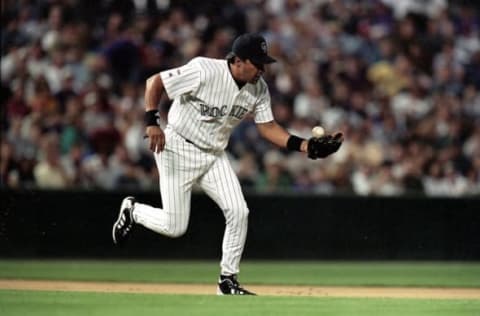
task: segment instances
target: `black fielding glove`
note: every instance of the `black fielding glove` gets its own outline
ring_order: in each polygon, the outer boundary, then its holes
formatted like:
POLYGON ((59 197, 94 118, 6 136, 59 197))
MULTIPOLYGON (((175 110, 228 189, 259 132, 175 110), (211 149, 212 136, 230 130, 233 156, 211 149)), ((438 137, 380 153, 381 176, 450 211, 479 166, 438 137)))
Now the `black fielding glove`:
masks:
POLYGON ((331 135, 326 135, 317 138, 313 137, 309 139, 307 148, 308 158, 313 159, 324 158, 337 151, 340 147, 343 141, 343 133, 338 133, 333 136, 331 135))

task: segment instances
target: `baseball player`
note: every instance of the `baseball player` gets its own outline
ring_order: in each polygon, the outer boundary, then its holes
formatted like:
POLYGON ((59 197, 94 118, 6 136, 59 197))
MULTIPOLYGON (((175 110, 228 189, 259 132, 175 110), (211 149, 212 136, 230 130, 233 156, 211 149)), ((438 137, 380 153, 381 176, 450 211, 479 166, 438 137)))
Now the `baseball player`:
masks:
POLYGON ((197 183, 221 208, 226 220, 222 249, 221 268, 217 291, 218 295, 256 295, 240 286, 237 276, 246 238, 249 211, 238 180, 224 151, 232 131, 247 114, 251 113, 261 135, 277 146, 297 151, 307 152, 310 159, 323 158, 337 151, 343 140, 341 133, 306 140, 290 134, 275 122, 271 109, 269 89, 262 77, 266 65, 276 61, 267 54, 267 43, 261 35, 248 33, 236 38, 227 60, 197 57, 181 67, 166 70, 147 79, 145 95, 145 110, 146 134, 159 171, 162 209, 135 201, 135 197, 127 197, 122 201, 118 217, 113 226, 113 239, 116 244, 123 242, 134 224, 139 224, 162 235, 174 238, 183 235, 186 231, 189 220, 192 186, 197 183), (164 131, 160 128, 158 120, 158 105, 163 91, 174 101, 168 114, 168 122, 164 131))

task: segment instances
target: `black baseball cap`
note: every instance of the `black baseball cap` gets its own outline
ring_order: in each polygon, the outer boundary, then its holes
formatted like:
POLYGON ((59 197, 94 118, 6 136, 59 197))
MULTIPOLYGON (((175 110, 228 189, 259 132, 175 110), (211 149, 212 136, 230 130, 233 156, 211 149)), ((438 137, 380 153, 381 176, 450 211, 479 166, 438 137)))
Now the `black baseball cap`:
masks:
POLYGON ((259 64, 268 64, 276 62, 276 60, 267 54, 267 45, 266 41, 263 36, 253 33, 246 33, 237 37, 234 41, 232 47, 232 52, 238 57, 244 60, 248 59, 254 63, 259 64))

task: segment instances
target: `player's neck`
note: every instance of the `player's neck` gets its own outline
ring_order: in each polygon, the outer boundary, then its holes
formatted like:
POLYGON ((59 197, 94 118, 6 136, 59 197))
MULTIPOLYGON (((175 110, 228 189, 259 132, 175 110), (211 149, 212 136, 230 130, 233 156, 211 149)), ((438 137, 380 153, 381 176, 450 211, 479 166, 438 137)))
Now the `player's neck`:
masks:
POLYGON ((247 82, 241 81, 235 78, 235 76, 232 70, 232 64, 228 63, 228 68, 232 77, 236 84, 238 88, 239 89, 240 89, 244 86, 245 86, 247 82))

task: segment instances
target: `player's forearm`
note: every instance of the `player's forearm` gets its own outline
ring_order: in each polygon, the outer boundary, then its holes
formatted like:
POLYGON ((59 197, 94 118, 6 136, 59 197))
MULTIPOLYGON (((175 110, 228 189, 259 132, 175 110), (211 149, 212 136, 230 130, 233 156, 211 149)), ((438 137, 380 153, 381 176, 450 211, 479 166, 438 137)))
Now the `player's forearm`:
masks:
POLYGON ((153 110, 157 110, 162 95, 163 89, 163 84, 161 78, 159 74, 155 74, 147 79, 146 83, 145 94, 145 110, 148 111, 153 110))
MULTIPOLYGON (((287 148, 287 142, 291 135, 282 127, 274 121, 266 123, 258 124, 258 128, 260 133, 263 137, 271 142, 276 145, 283 148, 287 148)), ((300 151, 307 152, 308 140, 303 140, 300 147, 300 151)))
POLYGON ((288 139, 289 135, 283 128, 274 121, 270 122, 257 124, 260 135, 272 143, 280 147, 285 147, 288 139))

